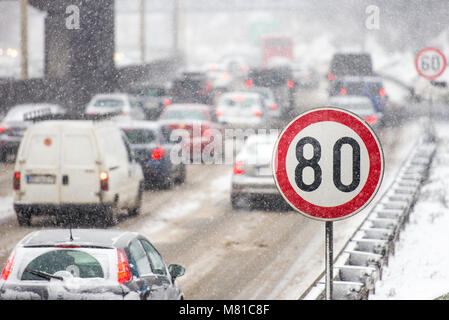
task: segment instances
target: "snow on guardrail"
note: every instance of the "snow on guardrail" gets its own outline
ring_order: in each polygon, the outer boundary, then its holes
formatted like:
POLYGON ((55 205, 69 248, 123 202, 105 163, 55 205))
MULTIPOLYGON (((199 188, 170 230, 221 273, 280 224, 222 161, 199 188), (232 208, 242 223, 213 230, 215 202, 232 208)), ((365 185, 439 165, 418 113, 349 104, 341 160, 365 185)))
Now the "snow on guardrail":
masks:
MULTIPOLYGON (((431 163, 437 147, 431 138, 422 138, 417 144, 405 161, 394 180, 335 259, 334 263, 333 300, 359 300, 368 299, 369 294, 375 292, 375 282, 382 278, 382 268, 388 264, 388 258, 395 253, 395 243, 399 238, 400 233, 407 221, 418 196, 422 182, 427 179, 431 163)), ((325 298, 325 273, 323 272, 318 278, 299 299, 304 300, 320 300, 325 298)))

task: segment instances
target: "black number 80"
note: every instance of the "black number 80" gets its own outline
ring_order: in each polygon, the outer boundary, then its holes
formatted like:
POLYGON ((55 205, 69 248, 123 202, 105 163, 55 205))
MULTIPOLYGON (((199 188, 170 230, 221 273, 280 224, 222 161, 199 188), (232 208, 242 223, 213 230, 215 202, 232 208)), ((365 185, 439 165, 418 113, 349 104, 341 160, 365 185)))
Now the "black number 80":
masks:
MULTIPOLYGON (((357 141, 350 137, 342 137, 334 143, 333 152, 333 182, 337 189, 343 192, 350 192, 355 190, 360 184, 360 147, 357 141), (351 183, 347 185, 343 184, 341 180, 341 147, 346 144, 350 145, 352 148, 352 159, 353 161, 352 166, 353 174, 351 183)), ((295 170, 295 181, 297 186, 302 190, 306 192, 310 192, 316 190, 320 185, 322 181, 322 170, 318 163, 321 157, 321 145, 314 137, 304 137, 297 142, 296 149, 296 157, 299 162, 295 170), (314 172, 314 180, 310 185, 303 182, 303 169, 310 166, 314 172), (313 156, 309 159, 304 158, 304 146, 309 143, 313 148, 313 156)))

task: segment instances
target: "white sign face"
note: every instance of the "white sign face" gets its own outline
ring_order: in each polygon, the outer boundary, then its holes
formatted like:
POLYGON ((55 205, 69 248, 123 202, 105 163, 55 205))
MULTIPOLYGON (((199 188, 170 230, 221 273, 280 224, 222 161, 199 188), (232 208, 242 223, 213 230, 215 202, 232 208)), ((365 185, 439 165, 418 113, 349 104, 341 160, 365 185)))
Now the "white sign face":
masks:
POLYGON ((444 54, 439 50, 435 48, 429 48, 431 47, 422 49, 416 56, 415 59, 415 66, 419 74, 423 77, 430 80, 434 79, 438 77, 445 71, 446 65, 446 59, 444 54))
POLYGON ((276 183, 281 193, 289 204, 298 211, 310 217, 322 220, 337 220, 345 218, 358 212, 366 206, 374 196, 381 182, 383 174, 383 156, 380 144, 372 129, 362 120, 353 114, 342 109, 334 108, 321 108, 304 113, 291 122, 281 134, 277 142, 274 153, 273 170, 276 183))

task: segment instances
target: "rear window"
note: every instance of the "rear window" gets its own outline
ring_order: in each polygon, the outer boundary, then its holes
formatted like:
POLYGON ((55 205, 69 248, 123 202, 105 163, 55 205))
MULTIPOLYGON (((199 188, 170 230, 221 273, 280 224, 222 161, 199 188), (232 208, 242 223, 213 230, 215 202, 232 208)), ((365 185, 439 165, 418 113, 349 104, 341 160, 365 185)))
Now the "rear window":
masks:
POLYGON ((124 101, 120 99, 99 99, 95 101, 93 105, 95 107, 123 107, 124 105, 124 101))
POLYGON ((375 111, 374 107, 370 101, 366 101, 368 102, 356 102, 358 103, 351 102, 344 104, 343 107, 348 110, 356 112, 356 113, 360 111, 369 111, 373 112, 375 111))
POLYGON ((205 112, 201 110, 197 110, 177 109, 167 109, 161 116, 162 121, 163 120, 207 120, 205 112))
POLYGON ((156 141, 156 134, 153 130, 149 129, 124 129, 124 131, 128 139, 131 144, 148 144, 152 143, 156 141))
POLYGON ((32 271, 38 271, 53 275, 59 271, 69 271, 74 277, 85 278, 109 278, 109 258, 108 254, 114 251, 110 249, 81 249, 77 250, 69 249, 58 249, 26 248, 21 260, 22 264, 19 271, 19 278, 22 280, 28 280, 47 281, 42 277, 32 273, 32 271))
POLYGON ((221 105, 233 106, 243 108, 247 108, 260 104, 260 103, 259 99, 253 97, 235 96, 233 97, 227 97, 222 100, 220 104, 221 105))

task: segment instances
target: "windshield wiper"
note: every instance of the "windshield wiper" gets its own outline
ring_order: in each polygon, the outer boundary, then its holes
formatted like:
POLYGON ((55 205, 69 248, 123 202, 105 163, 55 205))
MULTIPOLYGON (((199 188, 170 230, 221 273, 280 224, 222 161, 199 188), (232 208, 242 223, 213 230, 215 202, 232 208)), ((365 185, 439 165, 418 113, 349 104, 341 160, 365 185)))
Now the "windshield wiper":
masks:
POLYGON ((26 269, 25 271, 33 275, 35 275, 39 277, 43 278, 49 281, 53 278, 53 279, 57 279, 62 281, 63 279, 63 277, 59 276, 57 276, 41 271, 30 269, 26 269))

